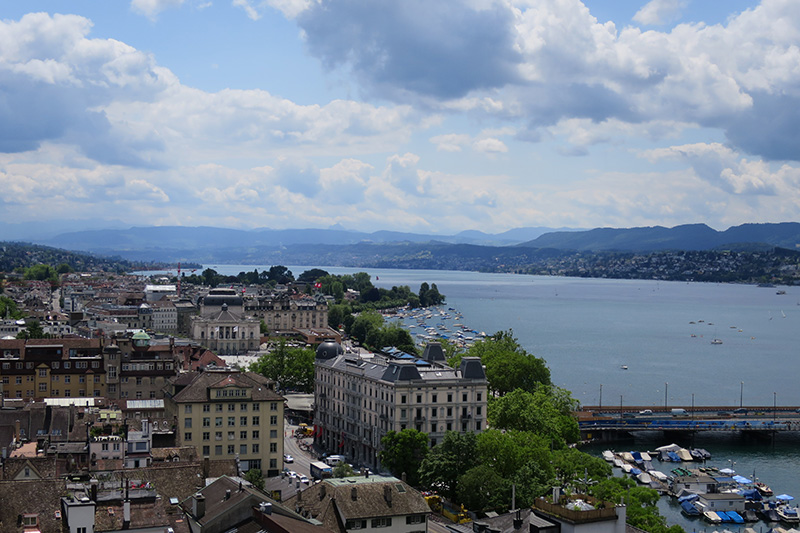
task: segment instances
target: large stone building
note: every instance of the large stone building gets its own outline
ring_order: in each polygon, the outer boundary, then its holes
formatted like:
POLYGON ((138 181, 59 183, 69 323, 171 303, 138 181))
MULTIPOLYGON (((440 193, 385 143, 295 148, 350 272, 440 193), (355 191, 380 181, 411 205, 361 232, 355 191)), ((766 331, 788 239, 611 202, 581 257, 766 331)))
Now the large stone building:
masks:
POLYGON ((446 431, 478 432, 486 428, 487 380, 479 357, 464 357, 458 369, 446 366, 440 344, 431 343, 420 360, 406 355, 399 358, 371 354, 367 357, 354 354, 345 354, 339 344, 327 342, 318 346, 315 364, 315 438, 318 445, 331 452, 346 455, 350 461, 377 467, 381 439, 386 433, 411 428, 428 433, 431 446, 441 441, 446 431))
POLYGON ((227 369, 212 369, 207 371, 182 374, 172 380, 165 396, 166 411, 177 420, 179 445, 196 447, 199 453, 213 461, 237 459, 242 472, 255 468, 260 469, 267 476, 279 475, 283 462, 284 398, 275 391, 275 383, 258 374, 227 369))
POLYGON ((30 339, 26 340, 0 339, 0 379, 2 383, 2 390, 4 398, 23 398, 27 400, 61 397, 103 397, 107 396, 104 354, 104 347, 102 339, 30 339))
POLYGON ((245 311, 250 314, 264 321, 267 328, 270 332, 283 331, 290 331, 300 329, 310 329, 327 328, 328 305, 324 298, 313 298, 305 295, 294 297, 287 295, 260 297, 249 299, 245 302, 245 311))
POLYGON ((220 354, 242 354, 258 349, 260 342, 260 321, 256 318, 245 316, 243 298, 233 289, 212 289, 200 302, 200 316, 191 317, 192 339, 220 354))

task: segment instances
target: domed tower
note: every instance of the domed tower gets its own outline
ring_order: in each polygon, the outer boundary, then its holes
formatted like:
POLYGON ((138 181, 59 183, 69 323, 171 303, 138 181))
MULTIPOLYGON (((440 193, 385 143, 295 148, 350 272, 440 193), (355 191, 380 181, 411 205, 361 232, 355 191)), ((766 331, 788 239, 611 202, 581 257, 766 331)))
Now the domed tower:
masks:
POLYGON ((147 333, 143 331, 139 331, 133 335, 131 339, 133 344, 134 350, 141 351, 146 351, 149 346, 151 338, 147 333))
POLYGON ((316 359, 325 360, 334 358, 344 353, 343 347, 336 342, 332 340, 326 340, 319 345, 316 351, 316 359))

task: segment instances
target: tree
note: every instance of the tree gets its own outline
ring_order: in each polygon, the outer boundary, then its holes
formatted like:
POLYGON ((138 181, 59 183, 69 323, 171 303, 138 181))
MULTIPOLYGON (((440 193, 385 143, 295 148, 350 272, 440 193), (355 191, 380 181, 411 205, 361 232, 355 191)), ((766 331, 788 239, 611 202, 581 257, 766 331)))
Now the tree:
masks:
POLYGON ((253 486, 259 490, 263 490, 265 485, 261 470, 253 468, 247 471, 244 476, 244 479, 251 483, 253 486))
POLYGON ((18 333, 16 338, 21 339, 34 339, 49 338, 49 335, 44 333, 43 329, 39 321, 35 320, 26 324, 26 328, 18 333))
POLYGON ((10 298, 6 296, 0 296, 0 318, 7 318, 18 319, 25 315, 18 308, 17 304, 10 298))
POLYGON ((349 477, 355 475, 353 468, 347 462, 339 461, 333 468, 333 477, 338 478, 349 477))
POLYGON ((277 382, 283 390, 297 390, 308 393, 313 392, 314 380, 314 366, 315 352, 307 348, 287 347, 286 342, 282 339, 279 344, 250 365, 249 369, 277 382))
POLYGON ((607 462, 600 458, 589 455, 574 448, 565 448, 553 452, 553 465, 555 469, 557 478, 563 483, 570 482, 581 492, 586 492, 589 486, 589 481, 599 482, 610 476, 612 472, 612 468, 607 462))
POLYGON ((554 449, 562 448, 567 443, 577 442, 581 436, 577 422, 572 415, 571 407, 575 405, 565 390, 552 386, 542 386, 532 393, 518 389, 502 397, 490 398, 488 409, 488 419, 492 427, 503 429, 510 429, 522 431, 530 431, 549 439, 554 449))
POLYGON ((441 443, 432 448, 421 464, 419 469, 421 482, 426 487, 437 490, 443 494, 449 499, 453 500, 457 498, 458 488, 458 478, 461 474, 478 465, 479 459, 477 452, 477 441, 475 433, 461 433, 454 431, 447 431, 441 443))
POLYGON ((657 505, 660 496, 655 490, 639 486, 630 478, 624 478, 610 477, 600 482, 591 488, 590 493, 599 499, 617 504, 625 503, 627 507, 627 523, 651 533, 683 533, 684 529, 679 526, 667 526, 665 517, 660 514, 657 505))
POLYGON ((353 313, 349 305, 345 304, 334 304, 328 307, 328 324, 331 328, 338 329, 345 324, 345 318, 353 313))
POLYGON ((289 283, 294 280, 292 272, 286 267, 282 265, 275 265, 271 266, 268 272, 268 279, 277 283, 281 284, 285 284, 289 283))
MULTIPOLYGON (((509 330, 497 333, 476 343, 464 355, 479 357, 486 368, 486 374, 490 389, 496 394, 501 396, 515 389, 520 389, 530 392, 534 391, 540 384, 548 385, 551 383, 550 372, 544 360, 527 353, 513 336, 513 332, 509 330)), ((456 365, 460 364, 461 356, 457 354, 447 361, 456 365)))
POLYGON ((413 486, 419 485, 419 466, 425 458, 428 452, 428 434, 412 429, 404 429, 399 432, 389 431, 381 440, 382 449, 379 453, 379 458, 382 466, 390 471, 395 476, 399 478, 405 473, 407 483, 413 486))
POLYGON ((327 271, 317 268, 313 268, 303 272, 298 276, 297 281, 301 282, 310 283, 317 281, 321 277, 330 275, 327 271))
POLYGON ((504 510, 509 508, 511 504, 511 482, 501 476, 488 465, 480 465, 469 470, 458 478, 458 500, 469 510, 478 512, 492 510, 504 510))
POLYGON ((353 322, 349 332, 352 337, 360 343, 364 343, 371 330, 380 328, 383 324, 383 317, 376 311, 371 310, 360 313, 353 322))

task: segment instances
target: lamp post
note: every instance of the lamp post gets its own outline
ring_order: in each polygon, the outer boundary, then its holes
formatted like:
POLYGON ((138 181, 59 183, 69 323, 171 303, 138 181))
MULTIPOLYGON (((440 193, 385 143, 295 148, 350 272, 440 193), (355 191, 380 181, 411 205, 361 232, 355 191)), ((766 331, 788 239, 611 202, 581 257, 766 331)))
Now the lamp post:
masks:
POLYGON ((773 392, 774 399, 773 406, 773 422, 774 424, 776 418, 777 402, 776 397, 777 393, 775 392, 773 392))
POLYGON ((668 382, 665 382, 665 399, 664 403, 665 409, 667 408, 668 404, 668 382))
POLYGON ((692 406, 691 413, 692 420, 694 420, 694 407, 695 395, 696 394, 692 393, 692 406))
POLYGON ((600 384, 599 399, 599 409, 602 409, 602 396, 603 386, 604 385, 600 384))
POLYGON ((621 393, 620 398, 620 410, 622 410, 623 404, 623 396, 621 393))
POLYGON ((744 407, 743 406, 743 381, 741 381, 740 384, 740 408, 744 407))

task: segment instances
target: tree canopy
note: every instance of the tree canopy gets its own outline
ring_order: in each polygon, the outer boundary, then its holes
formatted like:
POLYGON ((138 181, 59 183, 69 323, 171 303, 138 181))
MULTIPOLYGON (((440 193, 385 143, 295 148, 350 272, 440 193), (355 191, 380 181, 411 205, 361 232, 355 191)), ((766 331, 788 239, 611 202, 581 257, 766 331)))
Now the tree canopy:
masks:
POLYGON ((249 366, 250 371, 258 373, 279 383, 280 387, 285 390, 296 390, 308 393, 313 392, 314 382, 314 365, 315 353, 311 348, 287 347, 285 340, 281 340, 279 344, 268 352, 262 355, 249 366))
POLYGON ((651 533, 684 533, 683 528, 676 525, 668 526, 665 517, 660 514, 656 505, 660 496, 655 490, 637 485, 632 479, 628 478, 609 477, 599 482, 590 489, 590 493, 597 498, 619 504, 624 503, 627 507, 627 523, 651 533))
POLYGON ((488 419, 491 427, 533 432, 551 440, 553 448, 560 448, 569 443, 577 442, 580 437, 579 427, 572 413, 577 407, 577 402, 572 399, 568 391, 554 386, 543 385, 530 392, 518 388, 503 397, 489 398, 488 409, 488 419))
POLYGON ((379 458, 382 466, 389 470, 393 475, 399 478, 405 473, 407 482, 416 487, 419 483, 419 467, 428 453, 428 434, 412 429, 404 429, 398 432, 390 430, 381 440, 382 449, 379 453, 379 458))

